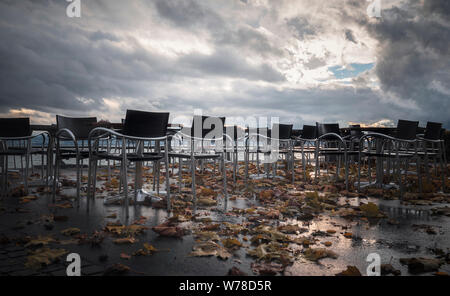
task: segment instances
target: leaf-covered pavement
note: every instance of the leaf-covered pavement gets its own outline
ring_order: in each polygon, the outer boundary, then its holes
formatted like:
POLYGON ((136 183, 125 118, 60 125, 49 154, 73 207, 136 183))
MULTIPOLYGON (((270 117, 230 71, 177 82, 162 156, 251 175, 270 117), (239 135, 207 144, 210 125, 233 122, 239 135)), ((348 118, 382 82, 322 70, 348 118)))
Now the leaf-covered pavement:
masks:
MULTIPOLYGON (((130 220, 125 220, 123 206, 119 204, 103 205, 104 197, 117 194, 119 184, 116 169, 110 182, 104 169, 99 171, 97 197, 90 207, 90 213, 86 212, 86 197, 82 196, 79 209, 74 201, 74 173, 71 169, 62 172, 62 184, 55 204, 43 188, 33 188, 29 195, 24 195, 20 186, 12 192, 12 196, 2 199, 0 216, 3 246, 21 246, 27 251, 25 267, 38 269, 59 260, 63 261, 66 253, 77 252, 84 258, 103 267, 107 274, 182 275, 219 275, 244 273, 251 275, 334 275, 340 273, 366 274, 366 258, 369 253, 378 252, 386 269, 389 264, 393 268, 388 274, 398 274, 423 273, 428 274, 449 272, 450 222, 448 207, 450 196, 437 192, 437 181, 426 186, 424 196, 414 193, 416 180, 411 176, 409 182, 410 190, 405 195, 405 200, 399 201, 397 191, 384 191, 374 188, 358 195, 353 187, 348 193, 342 181, 335 183, 333 174, 325 175, 317 180, 304 181, 302 169, 296 169, 296 182, 290 185, 290 176, 282 169, 276 173, 283 178, 250 180, 248 187, 240 176, 234 185, 230 168, 228 177, 229 199, 227 211, 223 212, 222 180, 220 175, 214 176, 208 171, 196 174, 198 210, 194 212, 189 173, 183 174, 183 189, 178 193, 177 172, 171 179, 173 212, 168 215, 164 201, 130 205, 130 220), (440 260, 432 271, 426 264, 422 273, 417 265, 424 260, 440 260), (404 259, 417 258, 411 262, 404 259)), ((144 184, 151 188, 152 177, 150 169, 144 172, 144 184)), ((243 177, 243 165, 237 174, 243 177)), ((256 173, 256 168, 251 166, 250 174, 256 173)), ((133 187, 131 181, 129 188, 132 197, 133 187)), ((164 176, 160 188, 164 188, 164 176)))

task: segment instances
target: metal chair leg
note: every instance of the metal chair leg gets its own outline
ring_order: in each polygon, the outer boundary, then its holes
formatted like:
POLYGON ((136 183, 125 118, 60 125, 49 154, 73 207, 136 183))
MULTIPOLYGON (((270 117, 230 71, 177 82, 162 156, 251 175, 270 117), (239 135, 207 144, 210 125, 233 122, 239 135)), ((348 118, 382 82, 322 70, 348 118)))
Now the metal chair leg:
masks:
POLYGON ((359 194, 360 190, 360 186, 361 180, 360 182, 361 176, 361 166, 362 162, 361 155, 361 151, 358 155, 358 176, 357 178, 358 186, 357 190, 359 194))
POLYGON ((292 153, 291 158, 291 170, 292 184, 294 184, 295 180, 295 158, 293 150, 291 153, 292 153))
POLYGON ((348 155, 344 155, 344 159, 345 173, 345 178, 346 190, 348 193, 349 187, 349 162, 348 155))
POLYGON ((181 195, 182 179, 182 166, 183 166, 181 157, 177 158, 179 159, 179 166, 178 170, 179 182, 179 192, 181 195))
MULTIPOLYGON (((197 208, 197 201, 196 192, 195 173, 196 169, 195 164, 195 159, 193 158, 191 158, 191 175, 192 173, 191 180, 191 185, 193 197, 194 209, 194 213, 196 212, 197 208)), ((224 165, 223 166, 224 168, 224 165)))
POLYGON ((93 196, 92 200, 95 204, 96 187, 97 179, 97 173, 98 159, 94 159, 93 168, 93 189, 93 196))
POLYGON ((245 181, 246 189, 248 189, 248 184, 249 174, 248 170, 249 172, 249 153, 248 151, 244 151, 244 155, 245 169, 245 181))
POLYGON ((77 208, 79 208, 80 204, 80 196, 81 178, 80 165, 80 161, 79 156, 77 156, 76 161, 77 180, 76 199, 77 197, 77 208))
POLYGON ((55 166, 53 172, 53 187, 52 198, 54 204, 56 201, 56 197, 57 183, 59 171, 59 153, 57 150, 55 158, 55 166))
MULTIPOLYGON (((169 159, 167 155, 166 155, 165 159, 166 171, 166 191, 167 209, 170 213, 171 209, 171 204, 170 187, 170 183, 169 166, 169 159)), ((166 152, 167 150, 168 149, 166 145, 166 152)))
POLYGON ((152 162, 152 167, 153 181, 152 190, 155 191, 156 189, 156 162, 152 162))
POLYGON ((7 165, 8 159, 7 155, 3 155, 5 156, 2 156, 2 179, 1 177, 2 187, 1 194, 6 197, 7 195, 7 165))
POLYGON ((445 182, 446 178, 446 167, 447 163, 445 162, 444 162, 446 157, 445 156, 444 143, 442 143, 442 147, 443 148, 439 149, 439 159, 441 170, 442 191, 444 194, 445 192, 446 186, 445 182), (443 156, 444 154, 444 158, 443 156))
POLYGON ((237 157, 238 159, 237 149, 233 155, 233 166, 234 164, 233 171, 233 182, 236 183, 237 173, 237 157))
POLYGON ((224 210, 226 213, 228 201, 227 184, 226 166, 225 165, 223 156, 222 155, 223 169, 223 179, 224 201, 224 210))
POLYGON ((423 185, 422 181, 421 166, 421 161, 420 156, 417 155, 416 158, 416 168, 418 176, 419 189, 419 193, 422 194, 423 194, 423 185))
POLYGON ((124 203, 125 209, 125 216, 127 220, 129 217, 129 208, 128 189, 127 170, 127 165, 126 161, 122 161, 122 176, 124 187, 124 195, 125 205, 124 203))
POLYGON ((156 164, 157 172, 156 170, 157 176, 156 181, 157 179, 156 188, 157 193, 159 196, 160 188, 160 161, 157 161, 156 164))
POLYGON ((26 162, 25 160, 26 165, 24 175, 24 180, 25 194, 28 194, 28 185, 29 165, 29 159, 30 155, 28 152, 26 155, 26 162))
MULTIPOLYGON (((92 191, 91 193, 93 181, 92 178, 93 178, 92 173, 93 160, 90 158, 88 162, 88 177, 87 194, 87 210, 89 213, 89 209, 90 201, 92 197, 92 191)), ((95 193, 95 190, 94 191, 95 193)))

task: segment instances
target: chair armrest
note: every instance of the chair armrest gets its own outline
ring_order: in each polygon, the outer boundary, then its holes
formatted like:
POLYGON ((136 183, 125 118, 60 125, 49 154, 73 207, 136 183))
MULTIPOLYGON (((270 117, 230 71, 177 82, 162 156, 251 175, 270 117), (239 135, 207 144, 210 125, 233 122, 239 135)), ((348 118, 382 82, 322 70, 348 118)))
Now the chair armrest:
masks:
POLYGON ((40 136, 44 134, 47 134, 50 138, 50 133, 46 131, 41 131, 36 134, 28 136, 20 137, 0 137, 0 141, 17 140, 27 140, 32 139, 36 137, 40 136))
POLYGON ((162 137, 146 138, 148 137, 137 137, 133 136, 125 135, 116 131, 112 129, 102 127, 99 127, 92 129, 90 133, 88 138, 89 142, 90 140, 103 137, 107 134, 113 135, 120 138, 132 140, 149 141, 160 141, 168 139, 167 135, 162 137), (101 131, 105 132, 100 136, 102 137, 95 137, 94 134, 100 131, 101 131))
POLYGON ((409 143, 413 143, 417 142, 417 139, 409 140, 396 138, 394 137, 379 133, 372 132, 362 136, 360 140, 360 142, 364 140, 366 138, 372 137, 377 138, 381 138, 394 141, 409 143))

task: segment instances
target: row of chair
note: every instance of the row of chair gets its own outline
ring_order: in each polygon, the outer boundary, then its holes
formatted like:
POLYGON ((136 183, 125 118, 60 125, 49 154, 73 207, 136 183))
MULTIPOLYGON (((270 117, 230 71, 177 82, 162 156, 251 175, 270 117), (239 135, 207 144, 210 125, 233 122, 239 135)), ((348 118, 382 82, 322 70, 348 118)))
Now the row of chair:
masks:
POLYGON ((436 172, 438 161, 441 168, 442 190, 445 190, 445 173, 446 169, 445 146, 442 137, 442 124, 438 123, 428 122, 424 134, 417 135, 418 121, 399 120, 395 134, 363 133, 359 126, 352 126, 348 135, 342 134, 338 124, 326 124, 316 123, 316 126, 304 126, 301 134, 295 134, 292 124, 275 124, 270 128, 242 128, 235 126, 225 126, 225 117, 194 116, 192 126, 175 133, 168 131, 169 113, 146 112, 128 109, 121 130, 99 126, 96 118, 72 118, 61 116, 56 117, 57 133, 42 132, 32 135, 29 119, 17 118, 0 119, 0 154, 2 158, 2 193, 6 195, 8 184, 8 156, 25 158, 24 181, 24 189, 28 191, 29 162, 32 155, 41 154, 41 175, 46 184, 52 179, 54 197, 58 183, 61 161, 75 158, 77 177, 77 202, 79 203, 84 160, 88 160, 88 171, 87 194, 89 198, 95 197, 97 169, 99 163, 106 162, 110 173, 110 163, 120 163, 120 181, 119 192, 123 192, 128 217, 128 173, 130 165, 134 164, 136 172, 134 190, 135 199, 141 185, 142 163, 151 163, 158 192, 161 163, 165 165, 165 179, 168 210, 171 206, 170 193, 170 164, 178 161, 179 188, 181 188, 183 166, 188 163, 190 169, 194 207, 196 208, 196 186, 195 175, 198 161, 202 167, 205 162, 212 161, 215 169, 217 161, 222 174, 224 203, 226 208, 228 198, 225 162, 233 164, 233 181, 236 182, 239 168, 239 155, 243 154, 245 169, 244 179, 247 185, 249 178, 249 164, 256 160, 257 175, 260 175, 260 156, 264 154, 264 175, 275 178, 279 158, 283 158, 290 173, 290 181, 295 182, 296 155, 301 155, 303 178, 307 179, 307 168, 314 159, 314 177, 320 176, 322 165, 336 164, 336 181, 343 164, 346 188, 349 189, 349 165, 358 163, 357 190, 361 187, 361 169, 363 160, 368 163, 368 177, 371 184, 371 158, 377 158, 377 184, 382 185, 385 162, 388 176, 393 178, 399 186, 401 196, 403 191, 401 173, 406 178, 409 165, 414 162, 417 169, 420 191, 422 187, 422 161, 424 164, 427 181, 431 179, 428 167, 429 160, 434 160, 436 172), (31 143, 35 137, 42 137, 41 147, 37 147, 31 143), (47 172, 44 177, 44 166, 47 172))

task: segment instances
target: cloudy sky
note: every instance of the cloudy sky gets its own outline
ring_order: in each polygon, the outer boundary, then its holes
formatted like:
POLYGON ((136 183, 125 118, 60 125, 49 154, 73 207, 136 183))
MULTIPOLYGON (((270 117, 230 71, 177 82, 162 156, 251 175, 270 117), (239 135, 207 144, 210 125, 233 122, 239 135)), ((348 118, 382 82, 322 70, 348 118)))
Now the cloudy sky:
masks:
POLYGON ((338 122, 344 126, 351 122, 370 124, 396 124, 397 119, 420 120, 422 126, 429 120, 442 122, 450 129, 450 0, 381 0, 381 17, 370 17, 366 11, 370 3, 365 0, 143 0, 81 0, 81 18, 68 18, 65 11, 70 2, 62 0, 0 0, 0 116, 30 116, 34 123, 53 123, 55 114, 74 116, 93 116, 119 122, 127 108, 154 111, 170 111, 172 120, 179 122, 191 118, 195 109, 201 109, 204 114, 221 115, 236 119, 253 116, 277 116, 281 122, 293 122, 296 127, 316 122, 338 122))

